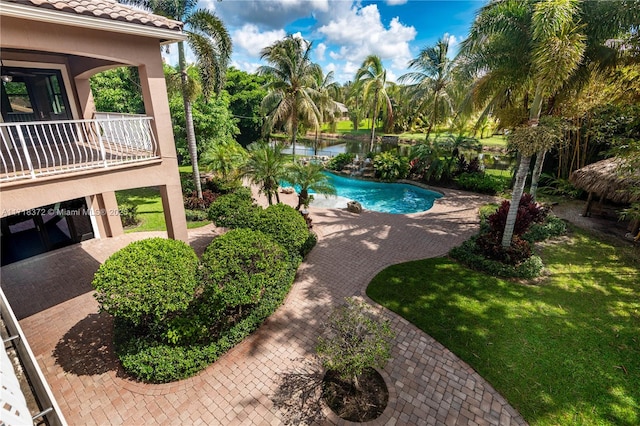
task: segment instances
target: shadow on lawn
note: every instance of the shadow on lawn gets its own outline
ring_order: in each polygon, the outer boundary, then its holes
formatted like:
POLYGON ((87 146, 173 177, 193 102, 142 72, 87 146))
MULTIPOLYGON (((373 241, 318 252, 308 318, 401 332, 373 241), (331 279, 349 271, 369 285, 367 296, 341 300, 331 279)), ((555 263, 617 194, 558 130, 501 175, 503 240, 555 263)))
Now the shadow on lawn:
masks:
POLYGON ((485 276, 468 270, 446 259, 434 259, 398 265, 385 271, 374 279, 368 291, 371 297, 413 322, 472 366, 512 403, 529 422, 608 423, 631 425, 640 422, 640 379, 634 372, 640 371, 640 318, 638 307, 640 288, 640 272, 629 262, 623 267, 616 249, 578 235, 573 243, 548 247, 544 257, 552 272, 551 278, 539 286, 529 286, 485 276))

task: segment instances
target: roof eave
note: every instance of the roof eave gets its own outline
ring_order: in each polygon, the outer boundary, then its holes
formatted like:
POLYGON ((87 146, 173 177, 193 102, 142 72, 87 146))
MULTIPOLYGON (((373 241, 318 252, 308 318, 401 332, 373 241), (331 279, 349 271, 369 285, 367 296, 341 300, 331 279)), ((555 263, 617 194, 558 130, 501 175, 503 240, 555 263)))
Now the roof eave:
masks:
POLYGON ((127 22, 106 19, 40 8, 15 3, 3 2, 0 11, 0 15, 5 16, 36 21, 53 23, 70 26, 101 30, 113 32, 154 38, 159 40, 162 45, 169 44, 181 41, 186 40, 187 36, 181 31, 172 30, 127 22))

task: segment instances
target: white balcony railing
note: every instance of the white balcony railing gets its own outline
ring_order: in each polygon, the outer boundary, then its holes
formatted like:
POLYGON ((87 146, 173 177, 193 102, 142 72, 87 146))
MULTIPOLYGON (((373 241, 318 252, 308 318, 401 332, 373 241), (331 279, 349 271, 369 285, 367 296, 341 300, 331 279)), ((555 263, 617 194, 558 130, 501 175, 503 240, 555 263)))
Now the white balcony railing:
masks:
POLYGON ((33 179, 44 176, 90 169, 107 168, 112 166, 143 161, 158 158, 158 147, 150 125, 152 117, 115 114, 97 113, 96 119, 0 123, 0 183, 22 179, 33 179))

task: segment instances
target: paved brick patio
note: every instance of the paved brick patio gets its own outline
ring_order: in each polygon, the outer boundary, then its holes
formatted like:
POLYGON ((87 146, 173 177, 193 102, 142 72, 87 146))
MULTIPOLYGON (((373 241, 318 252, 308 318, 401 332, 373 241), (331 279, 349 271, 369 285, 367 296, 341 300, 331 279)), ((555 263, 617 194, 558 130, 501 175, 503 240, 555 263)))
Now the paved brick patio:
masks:
MULTIPOLYGON (((118 368, 111 343, 111 323, 109 317, 99 313, 90 286, 93 273, 110 254, 134 240, 164 234, 160 233, 136 233, 113 239, 90 241, 2 268, 2 287, 14 309, 64 414, 71 425, 100 424, 142 424, 275 425, 283 423, 283 413, 275 409, 272 399, 282 375, 303 367, 303 359, 310 359, 322 323, 333 307, 349 296, 358 296, 373 304, 365 295, 366 286, 379 271, 395 263, 442 255, 477 230, 477 207, 488 198, 457 191, 448 191, 429 212, 410 215, 390 215, 368 212, 358 215, 339 210, 310 209, 315 230, 319 235, 319 243, 299 269, 295 283, 283 306, 255 333, 196 377, 166 385, 146 385, 129 380, 118 368)), ((393 313, 381 310, 391 321, 397 336, 391 359, 383 373, 392 389, 389 406, 381 418, 372 423, 394 425, 495 425, 526 424, 520 415, 478 374, 436 341, 393 313)), ((217 232, 209 226, 190 231, 190 242, 200 253, 217 232)), ((293 203, 293 196, 284 196, 284 201, 293 203)), ((334 422, 325 418, 322 423, 334 422)))

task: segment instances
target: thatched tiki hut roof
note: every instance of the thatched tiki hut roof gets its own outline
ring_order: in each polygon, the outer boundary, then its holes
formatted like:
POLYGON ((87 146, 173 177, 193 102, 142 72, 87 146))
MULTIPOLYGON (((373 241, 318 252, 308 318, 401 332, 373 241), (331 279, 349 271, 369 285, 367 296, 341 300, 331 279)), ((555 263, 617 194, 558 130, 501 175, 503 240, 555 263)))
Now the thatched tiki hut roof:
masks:
POLYGON ((570 177, 570 182, 578 188, 582 189, 592 194, 596 194, 602 199, 606 198, 611 201, 619 203, 630 203, 640 201, 640 170, 626 171, 621 168, 622 162, 619 158, 609 158, 586 166, 573 172, 570 177))

